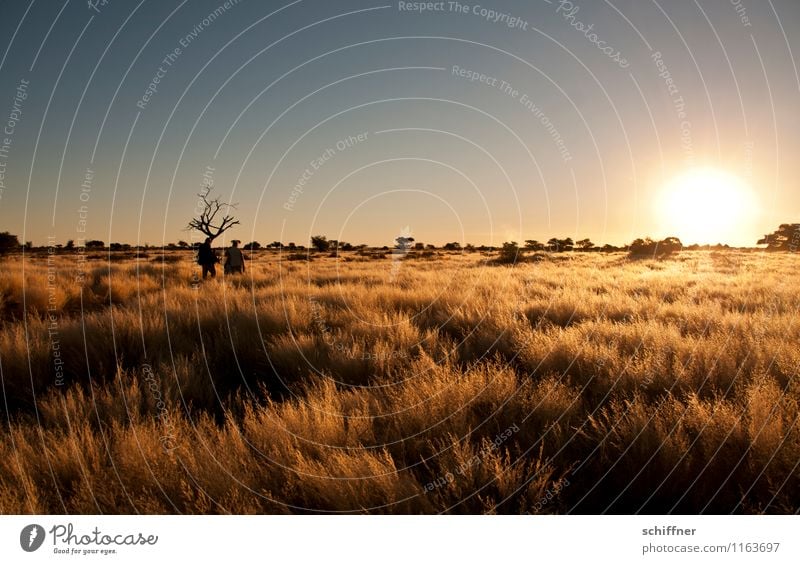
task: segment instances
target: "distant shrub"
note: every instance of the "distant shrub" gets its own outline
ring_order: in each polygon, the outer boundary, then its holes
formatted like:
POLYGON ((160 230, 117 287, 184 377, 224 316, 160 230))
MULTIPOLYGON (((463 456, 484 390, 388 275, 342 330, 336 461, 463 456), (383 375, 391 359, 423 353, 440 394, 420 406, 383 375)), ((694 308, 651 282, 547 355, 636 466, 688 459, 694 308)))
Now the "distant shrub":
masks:
POLYGON ((434 251, 430 250, 425 250, 421 252, 415 253, 414 258, 429 260, 436 258, 439 254, 434 251))
POLYGON ((131 260, 135 260, 137 257, 136 253, 121 251, 123 252, 118 252, 110 253, 106 255, 90 255, 88 260, 104 260, 110 262, 126 262, 131 260))
POLYGON ((10 232, 2 232, 0 235, 0 254, 15 250, 20 247, 19 241, 17 236, 9 233, 10 232))
POLYGON ((542 252, 537 252, 527 257, 526 256, 526 260, 530 262, 543 262, 548 260, 549 258, 547 254, 542 252))
POLYGON ((162 262, 170 264, 180 262, 186 258, 180 254, 174 253, 176 254, 168 254, 160 255, 156 256, 151 259, 152 262, 162 262))
POLYGON ((329 251, 331 247, 331 243, 326 236, 319 235, 311 236, 311 244, 314 249, 320 252, 325 252, 329 251))
POLYGON ((648 257, 659 258, 664 258, 680 251, 683 246, 680 240, 676 237, 669 237, 660 241, 655 241, 648 237, 644 239, 637 239, 632 242, 629 248, 629 255, 634 258, 644 258, 648 257))
POLYGON ((522 258, 520 254, 520 249, 518 245, 514 240, 510 242, 504 242, 496 261, 501 264, 512 264, 517 262, 522 258))

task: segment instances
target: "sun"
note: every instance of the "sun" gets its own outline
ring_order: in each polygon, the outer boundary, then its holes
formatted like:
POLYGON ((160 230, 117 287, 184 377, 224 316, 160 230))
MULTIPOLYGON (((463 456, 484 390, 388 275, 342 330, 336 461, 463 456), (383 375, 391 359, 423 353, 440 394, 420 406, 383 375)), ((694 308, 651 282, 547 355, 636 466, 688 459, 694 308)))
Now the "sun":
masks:
POLYGON ((738 243, 754 211, 754 199, 748 186, 741 178, 724 170, 708 167, 690 169, 671 179, 664 184, 656 203, 657 207, 656 212, 661 222, 661 227, 667 235, 679 237, 684 244, 738 243))

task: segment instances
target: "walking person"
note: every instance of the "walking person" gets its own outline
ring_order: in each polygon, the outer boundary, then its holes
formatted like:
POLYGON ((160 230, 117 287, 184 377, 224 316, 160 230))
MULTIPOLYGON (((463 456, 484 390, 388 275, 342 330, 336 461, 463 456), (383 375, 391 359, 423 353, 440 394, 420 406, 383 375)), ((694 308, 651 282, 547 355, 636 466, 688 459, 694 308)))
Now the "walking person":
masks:
POLYGON ((216 270, 215 266, 219 261, 219 259, 211 246, 212 240, 209 236, 203 243, 201 243, 198 249, 197 263, 202 267, 202 278, 205 280, 208 274, 214 279, 216 275, 216 270))
POLYGON ((244 272, 244 259, 241 251, 238 247, 240 240, 232 240, 231 242, 232 246, 225 250, 225 256, 226 260, 225 265, 225 274, 231 274, 236 273, 240 274, 244 272))

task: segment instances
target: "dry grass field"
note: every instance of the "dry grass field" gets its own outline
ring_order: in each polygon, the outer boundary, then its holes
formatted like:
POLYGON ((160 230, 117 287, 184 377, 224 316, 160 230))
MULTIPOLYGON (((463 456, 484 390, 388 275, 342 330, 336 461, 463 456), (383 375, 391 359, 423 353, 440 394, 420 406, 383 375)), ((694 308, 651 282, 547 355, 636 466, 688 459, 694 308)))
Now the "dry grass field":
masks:
POLYGON ((515 266, 496 265, 479 253, 375 258, 352 255, 288 261, 268 252, 256 255, 244 276, 192 282, 198 270, 189 253, 168 255, 166 260, 89 260, 81 283, 75 257, 8 257, 0 271, 2 408, 4 429, 0 443, 0 513, 259 513, 310 512, 405 513, 793 513, 800 509, 799 256, 785 253, 684 252, 665 260, 632 260, 620 253, 557 253, 515 266))

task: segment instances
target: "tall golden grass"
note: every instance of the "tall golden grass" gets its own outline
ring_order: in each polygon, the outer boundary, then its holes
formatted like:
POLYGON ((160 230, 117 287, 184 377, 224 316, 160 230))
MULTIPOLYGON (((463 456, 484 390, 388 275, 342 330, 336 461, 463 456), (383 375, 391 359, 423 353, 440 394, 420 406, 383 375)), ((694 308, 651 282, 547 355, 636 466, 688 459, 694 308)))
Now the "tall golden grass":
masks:
POLYGON ((258 513, 292 512, 471 513, 796 512, 800 506, 798 269, 800 256, 734 252, 688 252, 666 261, 630 260, 621 254, 567 253, 516 266, 496 266, 479 254, 373 259, 354 255, 289 262, 267 252, 249 261, 246 275, 198 282, 188 253, 168 261, 90 261, 79 285, 73 257, 5 259, 0 270, 0 364, 5 428, 0 446, 0 511, 6 513, 258 513))

